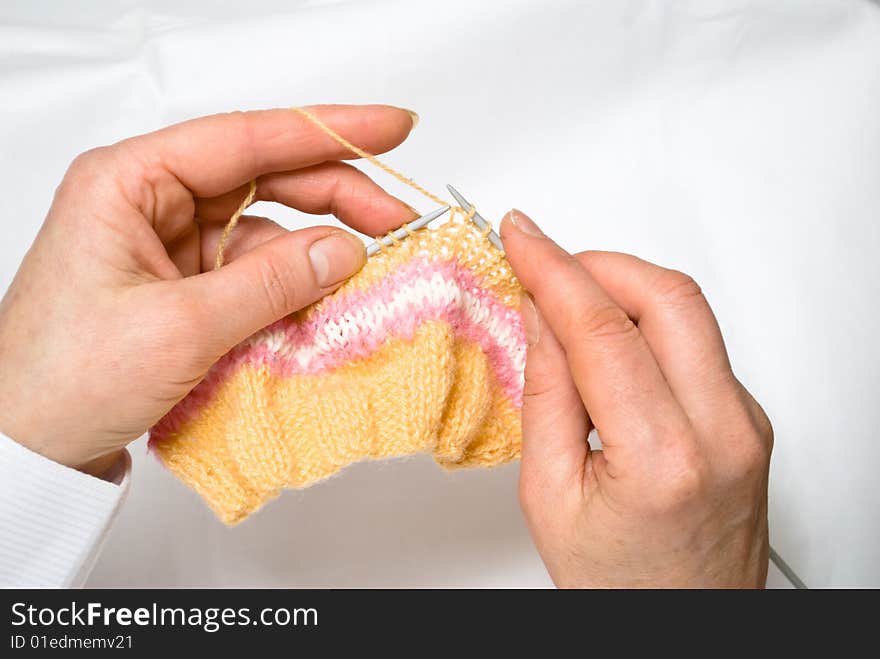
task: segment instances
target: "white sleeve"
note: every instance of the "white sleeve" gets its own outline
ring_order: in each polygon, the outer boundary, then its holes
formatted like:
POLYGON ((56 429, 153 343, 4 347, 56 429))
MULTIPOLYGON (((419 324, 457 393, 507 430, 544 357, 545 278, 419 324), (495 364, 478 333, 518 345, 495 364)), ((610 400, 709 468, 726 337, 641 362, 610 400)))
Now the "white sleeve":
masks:
POLYGON ((130 479, 131 461, 127 450, 114 468, 116 479, 103 480, 64 466, 29 450, 0 433, 0 587, 82 587, 92 567, 110 527, 126 495, 130 479))

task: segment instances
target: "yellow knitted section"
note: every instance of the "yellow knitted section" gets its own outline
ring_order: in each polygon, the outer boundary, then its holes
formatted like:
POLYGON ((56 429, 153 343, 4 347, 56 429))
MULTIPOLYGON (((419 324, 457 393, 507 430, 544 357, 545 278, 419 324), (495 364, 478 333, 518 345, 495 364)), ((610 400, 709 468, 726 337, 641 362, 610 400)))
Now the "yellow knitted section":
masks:
MULTIPOLYGON (((287 487, 304 487, 328 477, 352 462, 429 452, 443 467, 490 466, 519 458, 521 438, 520 410, 505 392, 480 345, 457 334, 447 321, 432 320, 420 324, 411 338, 389 336, 374 353, 322 373, 280 376, 267 366, 244 363, 222 380, 195 417, 190 417, 154 445, 156 453, 174 474, 197 491, 224 522, 235 525, 287 487)), ((330 301, 371 289, 414 258, 454 259, 473 274, 501 305, 516 310, 520 288, 501 252, 492 247, 470 223, 449 223, 436 229, 420 231, 369 260, 362 271, 329 298, 293 316, 297 322, 306 323, 330 301)))
POLYGON ((519 411, 499 394, 478 345, 456 343, 447 326, 439 322, 421 326, 413 340, 394 340, 368 359, 320 376, 299 375, 282 379, 274 377, 266 367, 244 366, 221 386, 212 402, 180 431, 186 442, 164 441, 155 448, 169 469, 199 493, 226 524, 236 524, 286 487, 304 487, 334 474, 344 466, 365 458, 379 459, 431 451, 439 463, 447 467, 490 466, 520 457, 519 411))

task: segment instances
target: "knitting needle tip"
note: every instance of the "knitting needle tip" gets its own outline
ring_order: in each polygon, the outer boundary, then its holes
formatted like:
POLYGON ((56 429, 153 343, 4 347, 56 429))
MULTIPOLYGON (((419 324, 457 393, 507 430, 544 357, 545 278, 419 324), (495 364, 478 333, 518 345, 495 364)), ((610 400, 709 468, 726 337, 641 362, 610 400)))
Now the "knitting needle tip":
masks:
MULTIPOLYGON (((503 252, 504 248, 500 238, 496 232, 492 229, 490 224, 475 211, 471 220, 480 230, 484 230, 489 226, 488 239, 493 245, 503 252)), ((447 183, 447 188, 452 196, 462 209, 468 212, 475 207, 469 202, 454 188, 447 183)))
POLYGON ((378 253, 383 245, 388 246, 393 243, 391 236, 396 239, 401 240, 407 237, 409 233, 422 228, 445 213, 450 210, 450 206, 446 205, 412 221, 393 231, 389 234, 381 237, 366 247, 366 252, 368 257, 378 253))

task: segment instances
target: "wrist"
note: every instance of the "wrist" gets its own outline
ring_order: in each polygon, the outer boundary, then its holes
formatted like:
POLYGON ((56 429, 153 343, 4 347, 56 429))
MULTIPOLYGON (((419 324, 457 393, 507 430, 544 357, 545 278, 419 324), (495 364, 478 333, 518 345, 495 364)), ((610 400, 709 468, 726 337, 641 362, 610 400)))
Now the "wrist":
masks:
POLYGON ((78 468, 79 471, 97 478, 111 482, 118 483, 126 469, 128 452, 124 449, 120 449, 114 452, 95 459, 78 468))
POLYGON ((58 436, 58 429, 42 429, 40 424, 29 423, 19 415, 7 413, 8 408, 0 404, 0 433, 26 449, 41 456, 46 459, 97 478, 114 482, 120 464, 124 464, 125 449, 116 449, 109 453, 97 456, 84 456, 73 444, 58 436))

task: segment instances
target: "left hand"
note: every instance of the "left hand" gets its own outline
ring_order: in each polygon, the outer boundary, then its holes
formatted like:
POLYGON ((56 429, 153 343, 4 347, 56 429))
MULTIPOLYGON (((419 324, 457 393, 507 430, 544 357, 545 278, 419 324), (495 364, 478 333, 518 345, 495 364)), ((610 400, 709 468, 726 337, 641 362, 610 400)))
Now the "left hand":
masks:
MULTIPOLYGON (((309 213, 331 213, 356 230, 376 236, 416 217, 410 208, 381 189, 360 171, 339 161, 352 155, 294 111, 281 109, 204 117, 88 152, 75 159, 59 187, 45 222, 0 306, 0 431, 52 460, 94 474, 103 473, 127 443, 139 437, 199 382, 214 362, 235 345, 258 330, 330 293, 365 263, 365 249, 360 239, 332 226, 289 232, 265 218, 244 216, 226 248, 227 265, 212 272, 218 240, 226 222, 247 195, 249 181, 257 179, 257 200, 276 201, 309 213)), ((376 154, 401 144, 415 124, 410 112, 389 106, 322 106, 310 110, 357 144, 376 154)))

